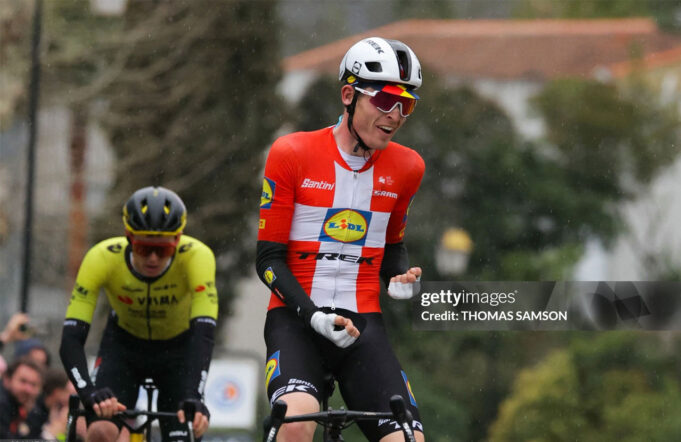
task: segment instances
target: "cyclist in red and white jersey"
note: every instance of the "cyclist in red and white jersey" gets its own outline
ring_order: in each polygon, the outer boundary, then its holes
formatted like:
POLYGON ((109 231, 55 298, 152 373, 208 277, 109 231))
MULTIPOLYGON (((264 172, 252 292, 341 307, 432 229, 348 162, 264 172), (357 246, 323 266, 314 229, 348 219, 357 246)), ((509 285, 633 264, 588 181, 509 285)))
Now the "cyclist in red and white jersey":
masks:
MULTIPOLYGON (((319 411, 319 400, 327 393, 324 379, 330 373, 335 377, 347 406, 352 409, 372 411, 389 411, 389 398, 395 394, 403 395, 414 418, 412 423, 419 441, 424 440, 417 404, 407 378, 392 350, 383 323, 379 303, 380 279, 387 285, 389 295, 398 299, 409 299, 418 289, 419 267, 409 267, 407 253, 403 242, 409 206, 420 184, 426 166, 418 153, 391 140, 413 110, 419 97, 414 92, 422 83, 420 63, 411 49, 402 42, 373 37, 359 41, 348 50, 340 65, 341 97, 345 110, 338 124, 317 131, 293 133, 277 139, 272 146, 266 163, 261 202, 256 266, 259 276, 272 291, 265 327, 267 349, 266 386, 271 403, 280 398, 288 403, 288 415, 319 411)), ((384 420, 359 425, 369 441, 404 440, 395 421, 384 420)), ((278 441, 311 441, 316 426, 313 422, 284 424, 278 441)))

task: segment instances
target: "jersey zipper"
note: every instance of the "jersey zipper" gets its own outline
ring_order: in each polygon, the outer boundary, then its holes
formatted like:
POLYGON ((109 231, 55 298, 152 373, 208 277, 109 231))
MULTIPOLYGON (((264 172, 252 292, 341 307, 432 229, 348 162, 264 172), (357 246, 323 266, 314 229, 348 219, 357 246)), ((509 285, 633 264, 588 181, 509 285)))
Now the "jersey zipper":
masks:
POLYGON ((146 305, 147 315, 148 339, 151 340, 152 336, 152 331, 150 314, 151 298, 151 283, 148 283, 147 286, 148 287, 147 292, 147 307, 146 305))
MULTIPOLYGON (((354 210, 356 203, 356 198, 358 187, 359 181, 358 179, 359 171, 355 170, 353 172, 353 189, 352 193, 351 204, 349 208, 354 210)), ((334 288, 334 294, 332 298, 331 309, 335 311, 335 299, 338 291, 334 288)), ((340 273, 341 261, 339 258, 337 269, 337 278, 340 273)), ((345 243, 342 243, 340 249, 341 255, 344 250, 345 243)), ((349 230, 346 230, 345 237, 346 240, 349 233, 349 230)))

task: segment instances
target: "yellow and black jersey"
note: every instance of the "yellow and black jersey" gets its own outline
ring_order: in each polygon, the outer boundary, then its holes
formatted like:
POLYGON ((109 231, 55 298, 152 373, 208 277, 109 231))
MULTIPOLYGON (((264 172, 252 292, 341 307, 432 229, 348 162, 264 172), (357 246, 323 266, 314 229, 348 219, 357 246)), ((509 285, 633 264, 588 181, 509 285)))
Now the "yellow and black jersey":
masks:
POLYGON ((144 339, 165 340, 172 338, 189 329, 191 320, 198 317, 207 317, 217 320, 218 300, 215 282, 215 259, 212 250, 200 241, 187 235, 182 235, 170 264, 160 276, 153 278, 143 277, 132 268, 129 242, 125 237, 115 237, 102 241, 90 249, 81 264, 66 315, 66 319, 74 319, 91 323, 100 291, 102 287, 114 312, 118 325, 133 336, 144 339))

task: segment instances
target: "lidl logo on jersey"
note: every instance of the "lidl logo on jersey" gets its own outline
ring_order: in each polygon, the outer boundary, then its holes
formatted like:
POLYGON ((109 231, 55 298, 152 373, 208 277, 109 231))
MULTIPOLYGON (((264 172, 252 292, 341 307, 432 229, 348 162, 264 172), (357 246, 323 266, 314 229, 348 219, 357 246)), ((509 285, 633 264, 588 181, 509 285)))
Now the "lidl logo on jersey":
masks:
POLYGON ((350 209, 336 209, 328 209, 320 234, 319 241, 340 242, 356 245, 364 245, 371 218, 372 213, 367 211, 354 210, 350 209))
POLYGON ((272 267, 268 267, 265 271, 263 275, 265 280, 270 287, 276 278, 276 276, 273 271, 272 267))
POLYGON ((274 197, 275 187, 275 182, 267 177, 264 177, 263 182, 263 191, 262 189, 260 208, 266 209, 270 208, 274 197))
POLYGON ((278 349, 268 360, 266 366, 266 380, 265 378, 266 386, 266 390, 270 382, 281 374, 280 372, 279 359, 280 352, 278 349))

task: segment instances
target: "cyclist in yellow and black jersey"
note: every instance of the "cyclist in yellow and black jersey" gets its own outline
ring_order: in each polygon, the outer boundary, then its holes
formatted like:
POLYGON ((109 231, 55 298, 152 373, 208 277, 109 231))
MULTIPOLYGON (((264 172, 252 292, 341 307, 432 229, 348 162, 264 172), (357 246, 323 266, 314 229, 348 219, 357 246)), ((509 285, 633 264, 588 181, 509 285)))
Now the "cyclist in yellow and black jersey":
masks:
MULTIPOLYGON (((146 187, 135 192, 124 206, 122 213, 127 235, 104 240, 88 251, 78 272, 64 324, 60 354, 65 367, 85 406, 91 411, 88 421, 88 440, 116 440, 122 424, 114 415, 136 403, 139 386, 146 378, 152 378, 159 391, 158 410, 178 410, 179 421, 184 421, 182 406, 189 400, 198 411, 193 422, 196 436, 200 436, 208 427, 209 412, 203 403, 203 391, 211 358, 218 310, 218 302, 215 284, 215 259, 211 249, 198 240, 182 234, 186 221, 186 209, 181 199, 173 191, 160 187, 146 187), (88 374, 84 346, 95 309, 100 289, 104 290, 112 309, 103 335, 91 380, 88 374)), ((163 440, 186 440, 186 428, 175 422, 162 422, 163 440)))
POLYGON ((126 237, 116 237, 105 240, 94 246, 86 255, 81 265, 67 312, 66 317, 90 323, 96 306, 99 288, 103 288, 117 320, 117 325, 132 335, 142 339, 170 339, 189 329, 190 320, 196 317, 215 317, 217 308, 214 282, 215 264, 212 252, 205 244, 184 234, 177 243, 177 251, 170 265, 157 277, 149 278, 135 270, 131 263, 132 249, 126 237))

